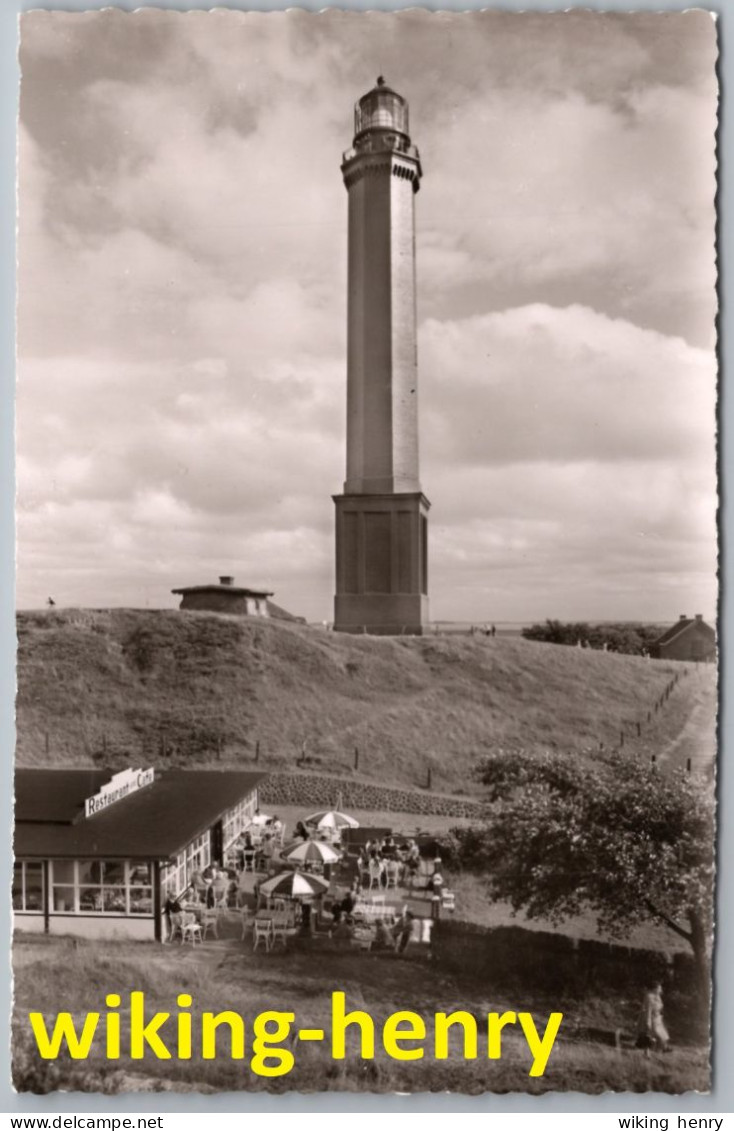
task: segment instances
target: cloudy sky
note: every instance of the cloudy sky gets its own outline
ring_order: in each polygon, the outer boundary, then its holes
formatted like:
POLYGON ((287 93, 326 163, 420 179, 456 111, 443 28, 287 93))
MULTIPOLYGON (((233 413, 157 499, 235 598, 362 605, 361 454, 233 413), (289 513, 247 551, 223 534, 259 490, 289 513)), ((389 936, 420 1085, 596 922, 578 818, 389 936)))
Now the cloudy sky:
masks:
POLYGON ((345 468, 346 194, 338 168, 351 142, 353 102, 382 74, 408 98, 425 176, 416 201, 422 482, 430 502, 431 616, 457 620, 620 619, 673 620, 680 613, 713 615, 716 597, 714 135, 716 122, 715 25, 705 12, 636 15, 560 14, 192 13, 107 11, 90 13, 33 12, 22 16, 20 162, 18 453, 18 605, 173 606, 172 587, 214 580, 221 572, 274 590, 279 604, 317 621, 333 615, 333 494, 341 492, 345 468))

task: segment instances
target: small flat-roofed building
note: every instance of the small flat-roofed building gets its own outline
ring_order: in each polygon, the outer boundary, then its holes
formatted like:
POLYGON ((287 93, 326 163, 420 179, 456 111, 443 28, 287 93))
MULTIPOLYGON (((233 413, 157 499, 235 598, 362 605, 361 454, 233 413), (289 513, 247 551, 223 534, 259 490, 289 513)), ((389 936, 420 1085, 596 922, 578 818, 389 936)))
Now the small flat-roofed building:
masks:
POLYGON ((693 661, 713 661, 716 656, 716 631, 704 621, 702 614, 698 614, 692 619, 683 614, 676 623, 658 638, 650 648, 651 657, 659 659, 693 661))
POLYGON ((177 595, 181 595, 182 599, 179 608, 185 610, 210 611, 240 615, 267 617, 271 616, 269 599, 274 594, 264 590, 235 586, 233 576, 220 576, 218 583, 177 588, 171 591, 177 595))
POLYGON ((264 774, 230 771, 128 769, 116 774, 94 769, 18 769, 15 776, 15 856, 13 898, 15 925, 24 931, 101 938, 160 939, 165 936, 162 919, 166 897, 181 895, 190 884, 193 870, 224 859, 227 850, 258 811, 258 785, 264 774))

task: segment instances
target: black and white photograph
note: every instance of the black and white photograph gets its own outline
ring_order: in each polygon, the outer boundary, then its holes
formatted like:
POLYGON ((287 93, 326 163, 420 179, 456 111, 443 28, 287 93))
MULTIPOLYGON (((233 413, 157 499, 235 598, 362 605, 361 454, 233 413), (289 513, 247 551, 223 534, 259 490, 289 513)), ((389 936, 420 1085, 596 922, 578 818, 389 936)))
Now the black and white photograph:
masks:
POLYGON ((583 1093, 707 1093, 711 1090, 718 676, 716 135, 719 111, 717 22, 711 12, 164 11, 25 11, 20 18, 17 209, 16 568, 17 660, 14 839, 12 1077, 17 1093, 583 1093))

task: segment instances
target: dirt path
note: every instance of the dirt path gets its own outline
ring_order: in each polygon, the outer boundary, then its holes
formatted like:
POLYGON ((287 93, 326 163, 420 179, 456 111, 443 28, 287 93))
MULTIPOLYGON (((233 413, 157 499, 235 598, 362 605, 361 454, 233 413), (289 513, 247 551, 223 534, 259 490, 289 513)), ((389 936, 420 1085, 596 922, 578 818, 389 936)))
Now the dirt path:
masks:
POLYGON ((716 688, 710 685, 701 687, 687 719, 677 735, 666 742, 662 747, 659 755, 661 763, 674 767, 685 767, 690 759, 693 773, 712 775, 716 757, 716 688))

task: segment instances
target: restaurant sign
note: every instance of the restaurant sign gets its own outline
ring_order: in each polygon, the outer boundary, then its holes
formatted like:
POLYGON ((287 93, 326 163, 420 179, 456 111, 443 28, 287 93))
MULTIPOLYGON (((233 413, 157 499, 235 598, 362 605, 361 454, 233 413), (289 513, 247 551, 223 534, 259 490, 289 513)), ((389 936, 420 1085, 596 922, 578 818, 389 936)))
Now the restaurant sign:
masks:
POLYGON ((90 817, 102 811, 108 807, 154 782, 154 768, 142 769, 132 769, 128 768, 116 774, 93 796, 85 800, 85 817, 90 817))

